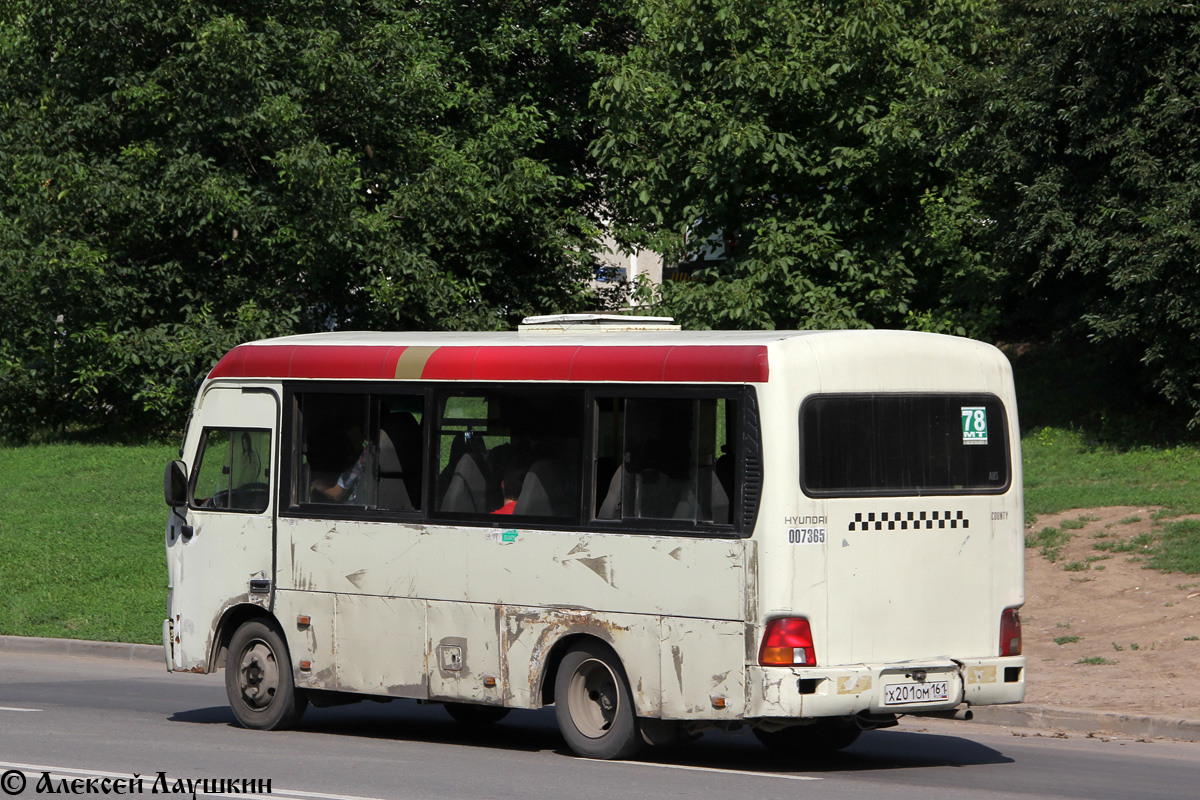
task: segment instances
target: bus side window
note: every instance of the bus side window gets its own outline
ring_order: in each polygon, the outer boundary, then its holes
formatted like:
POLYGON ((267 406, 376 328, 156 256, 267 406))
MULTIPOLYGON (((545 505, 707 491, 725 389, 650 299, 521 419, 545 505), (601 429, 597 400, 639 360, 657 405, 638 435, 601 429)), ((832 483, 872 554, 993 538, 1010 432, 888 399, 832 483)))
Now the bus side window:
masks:
POLYGON ((574 389, 533 391, 493 388, 480 395, 447 395, 442 399, 438 432, 438 512, 459 517, 509 515, 577 522, 580 499, 579 462, 582 440, 582 392, 574 389))
POLYGON ((256 513, 264 511, 268 504, 268 474, 266 466, 270 460, 270 432, 263 430, 237 429, 209 429, 204 432, 204 439, 198 458, 193 487, 193 507, 256 513))
POLYGON ((600 398, 597 411, 596 512, 597 519, 662 519, 696 523, 729 524, 733 466, 729 435, 735 402, 722 398, 638 398, 600 398))
POLYGON ((300 422, 301 447, 297 454, 298 479, 293 503, 318 503, 357 506, 373 506, 375 499, 377 466, 373 431, 369 424, 370 397, 358 394, 323 393, 304 393, 296 396, 300 422))

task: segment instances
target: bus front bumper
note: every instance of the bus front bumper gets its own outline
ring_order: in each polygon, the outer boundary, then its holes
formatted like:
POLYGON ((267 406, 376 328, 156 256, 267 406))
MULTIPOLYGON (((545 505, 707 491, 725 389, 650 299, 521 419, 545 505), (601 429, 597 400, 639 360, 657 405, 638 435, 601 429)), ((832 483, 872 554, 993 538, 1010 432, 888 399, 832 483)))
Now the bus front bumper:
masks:
POLYGON ((998 657, 994 658, 956 660, 934 659, 894 664, 820 668, 751 666, 747 668, 747 718, 791 718, 845 716, 860 714, 918 714, 951 710, 964 703, 974 706, 1022 702, 1025 694, 1025 659, 1021 657, 998 657))

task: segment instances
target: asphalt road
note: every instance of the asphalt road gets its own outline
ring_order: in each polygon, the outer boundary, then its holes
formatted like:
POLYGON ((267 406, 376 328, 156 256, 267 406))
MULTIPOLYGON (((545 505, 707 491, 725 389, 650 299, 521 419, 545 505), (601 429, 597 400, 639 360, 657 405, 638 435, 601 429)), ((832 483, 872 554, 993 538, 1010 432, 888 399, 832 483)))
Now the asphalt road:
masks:
MULTIPOLYGON (((749 736, 712 733, 685 747, 651 750, 636 762, 591 762, 571 757, 557 732, 552 709, 513 713, 496 727, 471 729, 454 722, 439 707, 408 702, 364 703, 333 709, 309 709, 299 731, 264 733, 237 728, 225 703, 222 676, 171 675, 152 663, 0 653, 0 790, 27 798, 47 793, 111 793, 118 787, 146 795, 186 786, 177 779, 270 780, 270 796, 282 800, 391 800, 401 798, 579 798, 583 800, 622 798, 955 798, 1180 798, 1196 796, 1200 765, 1200 743, 1064 738, 958 723, 911 720, 894 729, 867 733, 841 755, 813 763, 780 763, 749 736)), ((200 797, 221 795, 201 788, 200 797)))

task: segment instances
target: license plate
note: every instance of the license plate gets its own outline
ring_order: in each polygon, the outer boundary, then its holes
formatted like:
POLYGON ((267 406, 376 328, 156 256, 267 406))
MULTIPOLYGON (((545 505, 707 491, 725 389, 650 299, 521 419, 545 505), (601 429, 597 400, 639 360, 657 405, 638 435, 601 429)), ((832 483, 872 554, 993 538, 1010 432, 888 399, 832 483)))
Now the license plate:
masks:
POLYGON ((906 683, 888 684, 884 686, 884 705, 898 705, 920 703, 945 702, 949 700, 948 692, 949 686, 949 681, 932 681, 921 683, 914 682, 906 683))

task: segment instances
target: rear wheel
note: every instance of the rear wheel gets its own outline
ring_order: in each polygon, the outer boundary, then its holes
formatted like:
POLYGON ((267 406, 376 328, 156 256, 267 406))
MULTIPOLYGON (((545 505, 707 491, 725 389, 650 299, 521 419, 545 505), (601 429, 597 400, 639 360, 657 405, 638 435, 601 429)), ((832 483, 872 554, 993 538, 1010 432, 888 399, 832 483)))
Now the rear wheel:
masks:
POLYGON ((861 729, 853 719, 833 718, 821 718, 810 724, 798 725, 775 731, 754 730, 755 737, 769 749, 777 753, 797 758, 803 758, 810 755, 819 755, 832 753, 849 746, 855 742, 861 733, 861 729))
POLYGON ((239 627, 230 641, 225 670, 225 684, 231 708, 238 722, 246 728, 269 730, 286 729, 295 726, 307 705, 305 695, 294 686, 293 674, 287 649, 282 637, 275 628, 259 620, 252 620, 239 627))
POLYGON ((555 689, 556 716, 561 731, 571 750, 581 757, 600 759, 618 759, 630 757, 641 748, 642 740, 627 678, 618 658, 610 648, 600 642, 589 641, 574 646, 563 658, 556 676, 555 689))
POLYGON ((445 711, 457 722, 472 725, 489 725, 497 723, 507 716, 510 709, 498 706, 449 702, 444 704, 445 711))

